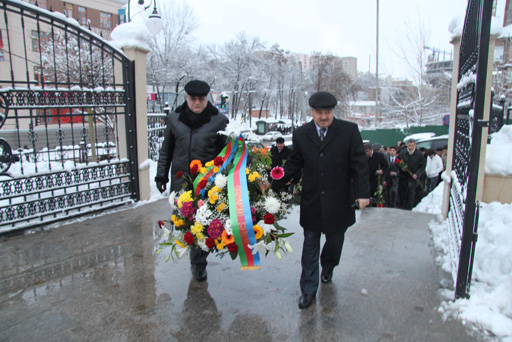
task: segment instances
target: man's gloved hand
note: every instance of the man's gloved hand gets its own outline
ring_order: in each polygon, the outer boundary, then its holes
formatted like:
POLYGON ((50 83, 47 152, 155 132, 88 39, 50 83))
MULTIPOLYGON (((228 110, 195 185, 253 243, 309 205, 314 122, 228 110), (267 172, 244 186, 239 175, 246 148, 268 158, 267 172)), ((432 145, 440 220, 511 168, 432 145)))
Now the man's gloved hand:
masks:
POLYGON ((157 181, 156 184, 156 186, 159 192, 162 193, 166 190, 166 183, 161 182, 157 181))

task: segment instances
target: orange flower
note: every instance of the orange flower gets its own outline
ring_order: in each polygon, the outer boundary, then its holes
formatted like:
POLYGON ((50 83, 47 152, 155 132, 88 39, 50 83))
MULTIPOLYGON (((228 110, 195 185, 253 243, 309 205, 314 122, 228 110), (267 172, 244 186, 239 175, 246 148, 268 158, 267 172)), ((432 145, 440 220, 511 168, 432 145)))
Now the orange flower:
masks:
POLYGON ((222 233, 222 243, 225 245, 227 245, 235 242, 235 239, 233 235, 229 235, 225 229, 222 233))
POLYGON ((190 164, 190 169, 191 169, 195 166, 193 165, 197 165, 197 166, 199 170, 202 166, 202 164, 200 160, 193 160, 190 164))
POLYGON ((255 236, 256 240, 260 239, 262 237, 263 233, 263 229, 258 225, 254 225, 253 227, 255 232, 255 236))

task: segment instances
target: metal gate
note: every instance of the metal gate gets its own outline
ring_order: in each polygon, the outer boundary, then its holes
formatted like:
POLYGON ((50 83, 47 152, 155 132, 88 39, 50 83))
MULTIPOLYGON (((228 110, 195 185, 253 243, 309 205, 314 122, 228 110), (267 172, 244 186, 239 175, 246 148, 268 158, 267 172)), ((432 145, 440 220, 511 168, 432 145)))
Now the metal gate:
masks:
POLYGON ((139 198, 136 146, 134 65, 121 51, 113 47, 100 36, 80 26, 76 20, 18 1, 0 0, 0 233, 52 222, 130 202, 139 198))
POLYGON ((460 62, 457 90, 457 104, 455 126, 455 134, 453 150, 452 179, 450 195, 449 223, 451 236, 452 266, 452 271, 456 286, 455 294, 457 298, 465 298, 469 297, 470 284, 477 237, 478 223, 478 211, 479 205, 476 201, 476 197, 482 133, 483 128, 488 126, 488 122, 483 120, 490 35, 490 26, 493 0, 469 0, 461 39, 460 62))

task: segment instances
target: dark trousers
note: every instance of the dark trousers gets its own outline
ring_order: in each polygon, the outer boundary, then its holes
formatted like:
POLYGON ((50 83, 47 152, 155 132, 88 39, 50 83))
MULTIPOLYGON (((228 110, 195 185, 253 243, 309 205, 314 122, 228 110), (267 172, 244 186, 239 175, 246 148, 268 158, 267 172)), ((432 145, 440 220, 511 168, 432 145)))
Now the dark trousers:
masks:
POLYGON ((415 206, 416 190, 418 186, 418 182, 411 177, 404 178, 400 178, 399 187, 399 194, 400 208, 410 210, 415 206))
POLYGON ((333 232, 325 235, 326 240, 324 244, 320 256, 320 239, 322 234, 323 233, 304 229, 304 239, 301 262, 302 270, 300 281, 300 286, 302 294, 315 294, 319 285, 320 270, 319 269, 319 257, 322 269, 330 270, 332 271, 339 263, 340 258, 344 241, 344 231, 333 232))
POLYGON ((206 269, 207 264, 207 260, 206 260, 209 253, 204 251, 199 247, 191 247, 190 252, 190 261, 194 271, 198 270, 202 270, 206 269))

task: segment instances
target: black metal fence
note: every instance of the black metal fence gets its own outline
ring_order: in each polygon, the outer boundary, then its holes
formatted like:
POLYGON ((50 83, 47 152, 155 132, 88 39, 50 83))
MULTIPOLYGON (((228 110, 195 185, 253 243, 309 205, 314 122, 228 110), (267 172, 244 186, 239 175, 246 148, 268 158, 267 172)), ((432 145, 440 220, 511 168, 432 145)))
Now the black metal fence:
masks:
POLYGON ((3 44, 1 48, 3 60, 0 60, 0 233, 51 222, 125 203, 138 199, 138 182, 134 101, 134 65, 124 54, 97 35, 79 26, 77 22, 58 13, 53 13, 22 2, 0 0, 0 29, 3 44))
POLYGON ((492 6, 492 0, 469 0, 466 15, 461 42, 456 115, 454 145, 453 150, 452 179, 450 197, 449 222, 451 236, 452 268, 456 282, 455 297, 460 298, 468 298, 469 294, 474 256, 477 238, 479 207, 476 198, 482 131, 488 124, 483 118, 485 102, 486 85, 492 6))
POLYGON ((167 123, 167 115, 168 111, 165 113, 148 113, 147 117, 148 117, 147 129, 148 133, 148 154, 149 158, 155 161, 158 161, 160 148, 161 148, 167 123))

